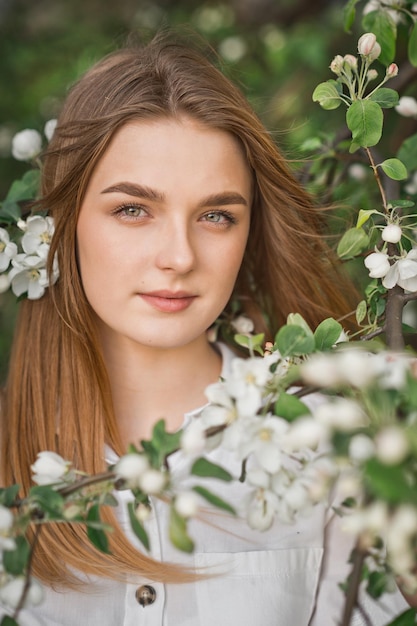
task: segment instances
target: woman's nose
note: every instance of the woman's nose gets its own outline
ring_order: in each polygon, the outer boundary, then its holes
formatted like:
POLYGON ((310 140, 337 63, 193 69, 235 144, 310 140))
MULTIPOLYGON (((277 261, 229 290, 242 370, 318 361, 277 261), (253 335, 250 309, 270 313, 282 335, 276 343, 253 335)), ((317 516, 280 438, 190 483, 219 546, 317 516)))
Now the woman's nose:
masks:
POLYGON ((196 257, 189 226, 181 222, 180 223, 165 224, 160 235, 158 243, 158 250, 156 258, 156 264, 160 269, 167 270, 171 270, 183 274, 187 273, 193 269, 195 265, 196 257))

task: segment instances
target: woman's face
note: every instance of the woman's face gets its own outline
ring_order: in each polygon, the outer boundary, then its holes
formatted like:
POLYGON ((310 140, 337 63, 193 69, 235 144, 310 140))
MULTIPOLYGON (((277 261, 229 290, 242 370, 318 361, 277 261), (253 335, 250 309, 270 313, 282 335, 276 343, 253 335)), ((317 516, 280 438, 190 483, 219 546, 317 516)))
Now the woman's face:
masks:
POLYGON ((237 140, 226 132, 212 129, 188 117, 129 122, 117 132, 93 173, 81 207, 77 229, 77 242, 80 273, 87 299, 98 317, 103 342, 126 340, 145 346, 159 348, 175 348, 199 340, 225 307, 231 295, 242 260, 248 236, 252 193, 251 174, 237 140))

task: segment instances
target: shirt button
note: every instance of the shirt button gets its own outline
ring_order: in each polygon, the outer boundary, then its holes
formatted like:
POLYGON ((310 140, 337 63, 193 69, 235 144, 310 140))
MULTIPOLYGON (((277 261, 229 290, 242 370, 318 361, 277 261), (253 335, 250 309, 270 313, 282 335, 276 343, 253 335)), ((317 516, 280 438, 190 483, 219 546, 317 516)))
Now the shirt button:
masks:
POLYGON ((141 606, 145 607, 149 605, 154 603, 156 599, 156 591, 152 586, 148 585, 143 585, 138 587, 135 593, 136 600, 141 606))

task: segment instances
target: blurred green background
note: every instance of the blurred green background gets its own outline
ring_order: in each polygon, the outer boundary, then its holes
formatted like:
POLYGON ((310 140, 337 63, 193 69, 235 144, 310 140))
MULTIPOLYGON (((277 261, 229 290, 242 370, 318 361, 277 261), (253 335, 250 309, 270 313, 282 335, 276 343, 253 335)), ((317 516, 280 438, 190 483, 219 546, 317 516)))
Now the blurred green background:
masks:
MULTIPOLYGON (((36 0, 0 0, 0 198, 4 197, 12 181, 26 170, 26 166, 9 157, 13 133, 26 128, 41 130, 47 120, 56 116, 69 85, 97 59, 121 45, 132 31, 147 38, 163 26, 186 27, 203 35, 223 58, 228 73, 242 88, 265 123, 308 185, 311 171, 308 147, 323 141, 324 134, 343 132, 343 112, 325 112, 310 99, 315 85, 331 77, 328 67, 335 54, 355 53, 358 36, 362 33, 359 16, 350 34, 343 30, 343 1, 327 0, 225 0, 221 2, 196 2, 192 0, 36 0)), ((369 172, 365 167, 361 183, 353 176, 342 176, 334 183, 334 172, 321 160, 321 175, 314 177, 314 191, 326 194, 326 200, 338 200, 358 209, 370 206, 366 183, 369 172)), ((14 300, 8 295, 0 295, 0 380, 4 377, 16 307, 14 300)), ((417 131, 416 120, 401 118, 397 115, 385 140, 387 152, 394 154, 404 137, 417 131)), ((416 73, 411 70, 397 87, 406 93, 416 92, 416 73)), ((401 67, 401 61, 406 55, 400 38, 396 60, 401 67)), ((348 170, 353 161, 345 164, 344 173, 348 170)))

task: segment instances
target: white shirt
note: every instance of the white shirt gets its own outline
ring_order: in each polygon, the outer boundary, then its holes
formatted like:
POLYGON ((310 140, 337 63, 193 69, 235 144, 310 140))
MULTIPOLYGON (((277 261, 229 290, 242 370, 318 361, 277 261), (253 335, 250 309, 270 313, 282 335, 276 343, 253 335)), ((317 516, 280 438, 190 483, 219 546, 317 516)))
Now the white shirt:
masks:
MULTIPOLYGON (((211 511, 199 519, 190 521, 189 532, 196 545, 194 553, 186 555, 174 548, 168 538, 168 506, 156 499, 152 503, 152 514, 146 525, 151 545, 151 555, 158 560, 184 563, 217 575, 188 584, 166 585, 141 578, 126 582, 86 578, 84 590, 57 592, 47 588, 45 602, 35 609, 22 611, 20 618, 22 626, 190 626, 336 626, 340 621, 344 597, 338 586, 349 573, 348 557, 352 546, 347 537, 339 531, 337 515, 318 505, 312 514, 293 525, 287 525, 277 522, 266 533, 249 529, 246 522, 221 512, 211 511), (150 585, 156 593, 155 602, 141 607, 135 594, 142 585, 150 585)), ((382 626, 408 607, 401 593, 385 595, 377 604, 364 595, 362 599, 374 626, 382 626)), ((228 485, 224 491, 223 482, 212 480, 209 488, 222 496, 239 510, 248 488, 238 482, 228 485)), ((130 530, 126 505, 131 493, 123 490, 119 495, 118 517, 122 526, 134 545, 143 549, 130 530)), ((212 452, 212 458, 238 476, 240 469, 231 455, 221 448, 212 452)), ((169 459, 173 478, 180 480, 187 463, 179 453, 169 459)), ((223 358, 222 376, 227 377, 234 354, 224 346, 220 346, 223 358)), ((360 614, 356 612, 351 626, 366 626, 360 614)), ((196 419, 198 410, 185 416, 185 420, 196 419)), ((109 452, 107 461, 115 463, 115 455, 109 452)))

